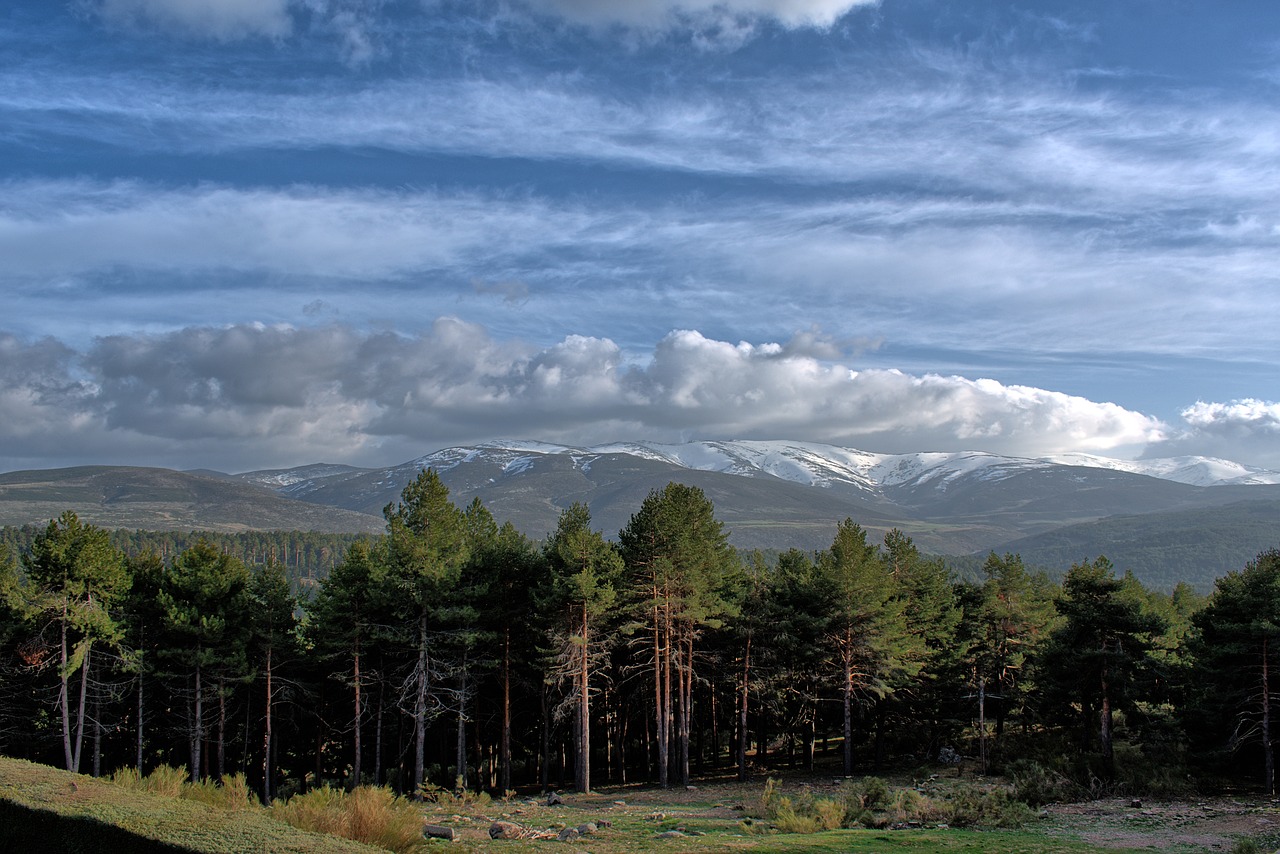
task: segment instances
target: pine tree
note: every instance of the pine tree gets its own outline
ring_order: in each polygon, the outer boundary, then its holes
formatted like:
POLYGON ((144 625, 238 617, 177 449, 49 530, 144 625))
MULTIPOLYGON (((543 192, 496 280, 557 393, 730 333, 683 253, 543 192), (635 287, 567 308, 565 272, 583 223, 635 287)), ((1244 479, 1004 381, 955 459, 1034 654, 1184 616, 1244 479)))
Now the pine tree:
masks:
POLYGON ((820 582, 826 589, 829 603, 824 633, 830 661, 839 682, 843 716, 843 765, 845 777, 853 773, 853 713, 855 705, 864 700, 881 699, 891 691, 893 673, 911 668, 910 657, 906 649, 909 639, 901 602, 894 598, 894 585, 888 567, 875 546, 867 543, 865 531, 849 518, 839 524, 831 547, 820 555, 818 570, 820 582))
POLYGON ((549 570, 548 582, 538 597, 541 607, 554 615, 553 646, 558 647, 556 673, 573 685, 568 700, 573 706, 574 726, 575 778, 580 792, 591 792, 591 678, 602 659, 608 638, 603 633, 603 623, 615 602, 623 563, 616 549, 598 532, 591 529, 589 510, 585 504, 575 503, 561 514, 556 529, 545 543, 544 554, 549 570))
POLYGON ((28 578, 41 590, 43 607, 58 627, 58 667, 59 689, 57 706, 61 724, 65 763, 68 771, 79 771, 87 708, 87 696, 91 675, 92 652, 96 644, 117 644, 122 637, 122 629, 111 609, 128 589, 129 579, 121 553, 111 546, 107 532, 90 525, 82 525, 75 513, 68 511, 50 523, 35 539, 25 565, 28 578), (71 676, 79 670, 78 700, 75 726, 71 721, 71 676))
POLYGON ((349 548, 344 558, 321 583, 317 595, 306 607, 305 633, 316 656, 321 660, 339 668, 332 675, 352 689, 352 713, 351 724, 354 746, 349 787, 361 785, 364 752, 362 740, 366 711, 365 688, 369 681, 367 655, 390 606, 385 587, 386 571, 379 559, 375 547, 366 541, 358 541, 349 548))
POLYGON ((1114 712, 1134 702, 1134 686, 1148 662, 1147 655, 1153 637, 1165 628, 1160 619, 1146 608, 1144 592, 1132 575, 1116 578, 1112 564, 1102 555, 1094 561, 1073 565, 1064 578, 1057 606, 1062 622, 1052 635, 1045 653, 1044 677, 1054 683, 1056 695, 1080 706, 1086 732, 1093 712, 1097 713, 1097 736, 1099 749, 1107 774, 1114 773, 1114 712))
POLYGON ((1007 553, 999 557, 992 551, 981 568, 985 577, 980 587, 962 586, 962 597, 965 601, 963 622, 960 628, 961 641, 967 648, 966 662, 971 687, 976 695, 981 755, 985 772, 993 758, 998 761, 1001 739, 1010 710, 1017 708, 1029 684, 1028 666, 1047 638, 1055 615, 1053 600, 1055 590, 1044 575, 1028 573, 1020 555, 1007 553), (989 751, 987 743, 987 719, 994 716, 994 749, 989 751))
POLYGON ((1201 689, 1194 709, 1190 710, 1202 725, 1194 729, 1213 733, 1219 743, 1228 742, 1233 749, 1256 742, 1261 750, 1263 783, 1269 796, 1276 792, 1272 713, 1277 652, 1280 647, 1280 549, 1262 552, 1241 571, 1234 571, 1218 579, 1207 606, 1193 616, 1194 634, 1189 644, 1194 658, 1194 683, 1201 689))
POLYGON ((402 602, 402 614, 416 657, 404 685, 414 729, 414 767, 410 790, 416 792, 424 781, 426 737, 426 726, 436 695, 433 635, 441 629, 437 622, 440 604, 446 601, 459 580, 469 556, 466 520, 463 513, 449 501, 449 492, 433 469, 426 469, 403 489, 400 501, 383 509, 387 524, 387 558, 390 575, 402 602))
POLYGON ((284 685, 279 672, 298 655, 296 610, 297 602, 291 592, 283 565, 270 559, 265 567, 253 578, 248 591, 249 616, 251 629, 250 646, 252 661, 262 682, 264 712, 262 747, 262 799, 264 804, 270 804, 273 798, 275 769, 274 758, 276 752, 274 710, 284 685))
POLYGON ((702 629, 719 627, 732 609, 723 589, 736 560, 721 522, 715 518, 713 505, 700 489, 672 482, 663 489, 652 491, 618 536, 638 625, 648 633, 651 643, 659 785, 669 787, 670 766, 675 764, 682 784, 688 785, 690 736, 693 696, 695 643, 702 629), (678 755, 673 763, 670 750, 673 727, 677 741, 678 755))
POLYGON ((201 540, 178 555, 172 563, 158 598, 164 610, 165 639, 160 653, 171 673, 186 683, 184 691, 188 707, 188 740, 191 781, 200 781, 209 774, 202 757, 208 732, 206 701, 212 695, 218 702, 218 733, 215 775, 220 777, 224 769, 225 717, 228 683, 234 684, 247 670, 246 653, 249 634, 247 595, 251 576, 242 562, 221 552, 208 541, 201 540))

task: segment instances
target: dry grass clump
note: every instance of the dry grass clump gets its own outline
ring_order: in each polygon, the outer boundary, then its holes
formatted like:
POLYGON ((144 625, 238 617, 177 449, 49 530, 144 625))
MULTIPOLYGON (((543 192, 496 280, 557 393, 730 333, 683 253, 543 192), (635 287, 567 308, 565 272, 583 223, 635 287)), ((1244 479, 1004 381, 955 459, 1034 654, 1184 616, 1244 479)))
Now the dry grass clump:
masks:
POLYGON ((404 854, 417 850, 422 841, 422 816, 415 804, 381 787, 360 787, 349 793, 339 789, 321 787, 291 798, 286 802, 276 801, 272 807, 272 816, 297 828, 336 835, 404 854))
POLYGON ((1031 818, 1031 811, 1025 804, 1013 799, 1004 791, 967 789, 957 791, 944 798, 933 798, 912 787, 893 789, 882 778, 868 777, 860 781, 845 781, 832 796, 816 796, 808 787, 793 795, 781 793, 777 780, 769 779, 758 803, 757 814, 767 819, 776 830, 788 833, 812 833, 843 828, 884 828, 894 826, 922 826, 932 824, 949 824, 960 826, 1019 827, 1031 818))
POLYGON ((164 796, 194 801, 223 810, 233 811, 246 810, 256 807, 256 801, 243 774, 226 775, 221 782, 206 780, 195 783, 189 782, 186 768, 160 765, 143 778, 134 768, 121 768, 110 775, 113 783, 138 791, 145 791, 164 796))

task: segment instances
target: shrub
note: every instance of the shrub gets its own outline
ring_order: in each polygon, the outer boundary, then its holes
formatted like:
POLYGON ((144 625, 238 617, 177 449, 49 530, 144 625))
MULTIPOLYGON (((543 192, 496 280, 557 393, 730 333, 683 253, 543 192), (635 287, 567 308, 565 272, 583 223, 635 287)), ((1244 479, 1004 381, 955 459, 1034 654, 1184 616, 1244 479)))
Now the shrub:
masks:
POLYGON ((1001 828, 1018 828, 1030 822, 1035 816, 1029 805, 1012 798, 1003 790, 982 791, 970 788, 955 790, 950 799, 944 802, 944 814, 949 824, 959 827, 979 826, 1001 828))
POLYGON ((416 806, 383 787, 359 787, 349 794, 339 789, 320 787, 302 795, 297 795, 286 802, 275 801, 272 808, 272 816, 301 829, 333 834, 405 854, 416 850, 421 842, 422 818, 416 806))
POLYGON ((1034 806, 1070 800, 1075 797, 1078 789, 1065 775, 1050 769, 1031 759, 1018 759, 1009 765, 1007 773, 1013 783, 1012 798, 1034 806))
POLYGON ((205 804, 217 808, 232 811, 244 810, 256 806, 256 801, 243 774, 232 774, 224 777, 221 783, 206 780, 195 783, 185 783, 181 789, 180 797, 205 804))
POLYGON ((187 781, 188 773, 185 765, 176 768, 166 765, 161 765, 156 768, 141 781, 144 789, 151 792, 171 797, 181 797, 183 786, 187 781))
POLYGON ((831 830, 838 829, 844 826, 847 815, 846 807, 842 801, 828 798, 818 799, 814 804, 814 810, 816 822, 822 830, 831 830))

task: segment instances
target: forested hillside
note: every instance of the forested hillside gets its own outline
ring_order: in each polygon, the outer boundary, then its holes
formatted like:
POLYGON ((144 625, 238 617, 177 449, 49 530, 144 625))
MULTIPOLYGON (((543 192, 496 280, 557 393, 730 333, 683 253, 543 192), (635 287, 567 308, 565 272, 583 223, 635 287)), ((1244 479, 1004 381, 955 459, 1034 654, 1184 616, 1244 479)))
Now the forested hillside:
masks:
POLYGON ((426 470, 386 510, 384 535, 356 541, 267 534, 257 539, 109 533, 67 512, 40 530, 5 530, 8 553, 0 579, 0 734, 3 752, 97 774, 122 766, 184 765, 194 780, 246 772, 264 799, 320 781, 387 783, 406 793, 439 786, 490 790, 647 781, 671 787, 711 772, 747 775, 781 765, 827 767, 843 776, 964 753, 1060 793, 1073 786, 1168 792, 1222 780, 1272 789, 1269 677, 1280 628, 1280 552, 1268 550, 1223 578, 1206 599, 1184 585, 1156 592, 1102 556, 1077 561, 1057 583, 1013 554, 989 554, 974 578, 962 581, 896 529, 877 541, 852 519, 833 527, 826 549, 743 556, 731 548, 711 500, 697 487, 673 483, 649 492, 614 538, 596 528, 586 505, 572 504, 545 542, 531 541, 476 500, 460 509, 434 471, 426 470), (334 565, 301 599, 285 567, 334 565))
MULTIPOLYGON (((344 556, 348 547, 367 535, 293 531, 245 531, 234 533, 203 531, 149 531, 117 529, 107 532, 110 544, 127 558, 135 558, 151 551, 167 562, 201 541, 209 542, 220 551, 234 557, 251 569, 258 569, 274 561, 282 566, 294 594, 306 598, 313 594, 319 583, 344 556)), ((11 555, 26 555, 38 536, 45 530, 45 526, 24 525, 0 527, 0 546, 11 555)))

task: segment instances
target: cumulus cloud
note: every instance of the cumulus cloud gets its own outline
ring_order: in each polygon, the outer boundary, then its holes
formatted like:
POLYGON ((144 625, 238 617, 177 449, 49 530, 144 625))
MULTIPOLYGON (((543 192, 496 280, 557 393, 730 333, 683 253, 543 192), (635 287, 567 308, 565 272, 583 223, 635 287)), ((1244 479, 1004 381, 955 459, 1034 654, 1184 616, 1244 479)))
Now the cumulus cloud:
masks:
POLYGON ((1162 439, 1166 428, 1154 418, 1110 404, 1039 389, 955 376, 913 375, 894 370, 860 370, 788 353, 782 344, 719 341, 692 330, 672 331, 642 360, 631 359, 610 339, 573 335, 545 348, 494 338, 485 328, 454 318, 440 318, 424 334, 367 333, 339 325, 306 328, 250 324, 104 337, 80 353, 53 341, 0 340, 6 370, 0 376, 0 439, 12 459, 39 459, 49 445, 74 440, 89 453, 112 454, 111 462, 150 443, 172 456, 169 465, 238 467, 290 465, 320 460, 386 464, 442 445, 506 437, 582 442, 635 438, 788 438, 828 442, 881 451, 977 449, 1032 456, 1073 451, 1101 452, 1162 439))
POLYGON ((1226 402, 1211 402, 1199 401, 1183 409, 1180 414, 1183 421, 1180 430, 1171 433, 1168 441, 1149 449, 1147 456, 1200 455, 1245 462, 1280 471, 1280 403, 1248 398, 1226 402))
POLYGON ((285 37, 292 31, 292 19, 289 12, 290 0, 103 0, 97 8, 104 20, 120 25, 155 27, 188 35, 228 40, 250 36, 285 37))

